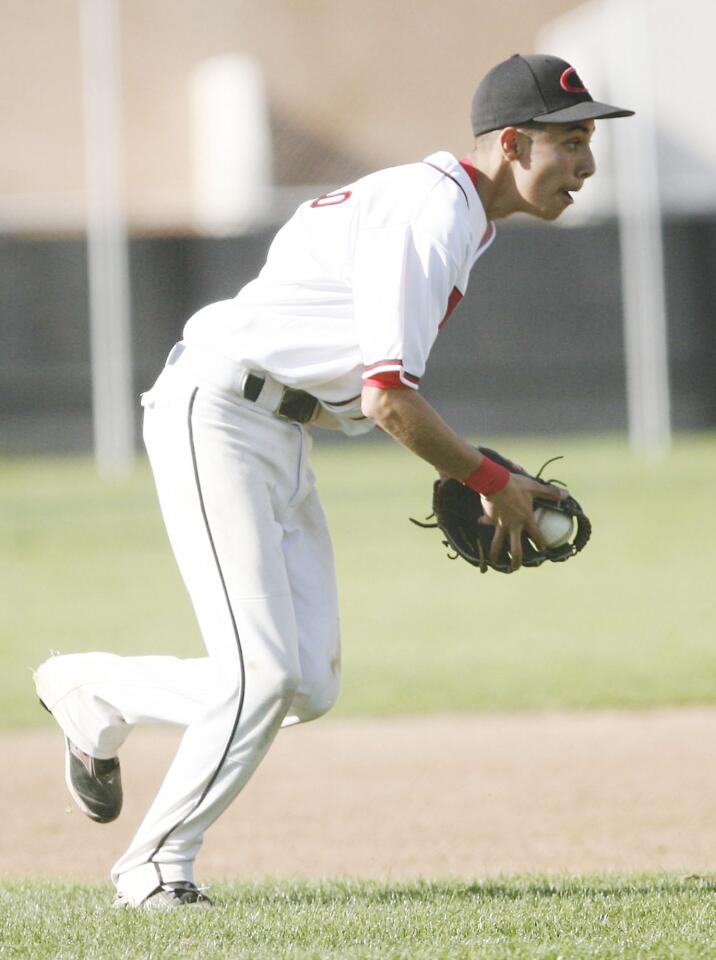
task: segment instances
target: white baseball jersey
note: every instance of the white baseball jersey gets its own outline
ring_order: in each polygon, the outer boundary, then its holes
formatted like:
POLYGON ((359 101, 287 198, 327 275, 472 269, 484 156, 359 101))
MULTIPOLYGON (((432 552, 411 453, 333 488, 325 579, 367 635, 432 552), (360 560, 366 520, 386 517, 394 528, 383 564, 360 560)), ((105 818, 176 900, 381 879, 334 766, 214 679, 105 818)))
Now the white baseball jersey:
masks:
POLYGON ((488 221, 477 191, 477 173, 467 159, 460 162, 448 152, 438 152, 419 162, 378 171, 328 195, 304 203, 276 235, 259 276, 242 288, 234 299, 206 306, 191 318, 184 329, 185 343, 207 346, 258 371, 264 371, 283 384, 306 391, 317 397, 325 408, 338 417, 346 432, 356 433, 373 427, 360 412, 360 392, 365 383, 379 387, 418 387, 438 331, 467 288, 471 268, 494 238, 494 225, 488 221))

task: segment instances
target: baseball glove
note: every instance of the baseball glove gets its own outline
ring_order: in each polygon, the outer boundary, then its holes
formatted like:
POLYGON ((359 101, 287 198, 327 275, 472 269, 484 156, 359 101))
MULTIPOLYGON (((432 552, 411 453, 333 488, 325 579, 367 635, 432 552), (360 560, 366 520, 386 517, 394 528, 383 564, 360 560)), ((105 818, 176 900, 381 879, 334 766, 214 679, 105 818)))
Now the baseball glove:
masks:
MULTIPOLYGON (((490 550, 495 530, 495 525, 481 518, 486 517, 480 495, 457 480, 446 478, 436 480, 433 487, 433 512, 427 520, 434 518, 434 523, 420 522, 410 517, 412 523, 424 528, 439 528, 446 539, 442 543, 454 551, 450 559, 461 557, 484 573, 490 568, 503 573, 512 573, 511 560, 507 543, 503 548, 497 563, 490 562, 490 550)), ((540 551, 531 541, 526 533, 522 534, 523 567, 537 567, 547 560, 554 562, 563 562, 574 556, 584 548, 591 536, 591 523, 578 502, 571 495, 559 501, 535 496, 533 502, 534 508, 542 507, 564 514, 575 521, 575 531, 572 539, 558 546, 540 551)), ((479 447, 481 453, 510 471, 542 482, 556 485, 559 481, 540 479, 546 463, 536 477, 495 451, 487 448, 479 447)))

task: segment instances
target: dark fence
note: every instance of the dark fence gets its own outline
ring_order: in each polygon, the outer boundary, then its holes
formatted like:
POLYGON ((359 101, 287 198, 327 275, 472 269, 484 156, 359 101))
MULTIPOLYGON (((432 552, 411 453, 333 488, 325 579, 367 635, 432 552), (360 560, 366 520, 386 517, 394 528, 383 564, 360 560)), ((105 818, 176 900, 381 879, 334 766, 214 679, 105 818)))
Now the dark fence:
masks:
MULTIPOLYGON (((497 241, 474 270, 467 295, 438 337, 423 384, 423 393, 459 431, 469 433, 611 431, 626 427, 625 380, 617 229, 614 224, 567 229, 532 223, 500 225, 497 241)), ((30 454, 91 449, 90 384, 85 246, 83 239, 36 239, 0 238, 0 415, 0 452, 30 454)), ((230 297, 260 269, 272 236, 268 233, 238 238, 141 237, 130 241, 135 393, 149 387, 190 314, 205 303, 230 297)), ((716 353, 716 223, 714 219, 668 221, 665 231, 673 419, 676 428, 694 430, 716 426, 716 381, 713 370, 716 353)))

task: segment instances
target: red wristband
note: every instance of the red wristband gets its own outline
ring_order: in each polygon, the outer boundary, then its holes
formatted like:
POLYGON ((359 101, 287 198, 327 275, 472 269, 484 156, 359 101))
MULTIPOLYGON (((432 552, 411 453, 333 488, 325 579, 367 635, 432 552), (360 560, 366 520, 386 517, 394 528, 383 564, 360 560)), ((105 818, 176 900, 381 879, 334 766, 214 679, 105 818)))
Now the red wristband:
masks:
POLYGON ((506 486, 511 475, 507 469, 491 460, 484 455, 482 462, 462 483, 479 493, 488 496, 498 492, 506 486))

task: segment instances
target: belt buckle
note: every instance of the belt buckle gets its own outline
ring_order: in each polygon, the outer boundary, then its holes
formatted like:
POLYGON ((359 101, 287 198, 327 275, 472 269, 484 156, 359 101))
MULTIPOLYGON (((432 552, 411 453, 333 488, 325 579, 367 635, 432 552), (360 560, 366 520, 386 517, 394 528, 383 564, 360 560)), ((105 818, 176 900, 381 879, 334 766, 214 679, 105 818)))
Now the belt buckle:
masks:
POLYGON ((242 394, 244 398, 254 402, 256 401, 264 386, 265 382, 264 378, 256 374, 249 372, 245 378, 242 387, 242 394))
POLYGON ((318 404, 317 398, 302 390, 286 387, 284 391, 279 405, 276 414, 284 419, 300 423, 308 423, 314 415, 318 404))

